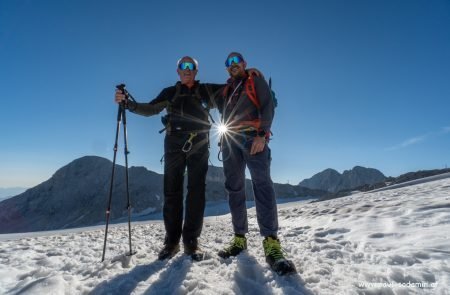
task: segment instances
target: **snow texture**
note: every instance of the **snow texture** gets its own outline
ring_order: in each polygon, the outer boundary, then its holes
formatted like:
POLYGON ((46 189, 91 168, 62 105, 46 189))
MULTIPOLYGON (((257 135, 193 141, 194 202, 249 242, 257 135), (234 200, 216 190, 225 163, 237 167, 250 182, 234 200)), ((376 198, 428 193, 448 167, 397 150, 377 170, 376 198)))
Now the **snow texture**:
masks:
POLYGON ((233 259, 222 260, 215 253, 231 240, 232 233, 230 215, 206 218, 200 243, 202 247, 209 254, 206 260, 195 262, 181 252, 170 260, 158 261, 157 254, 162 244, 164 234, 163 223, 159 221, 148 221, 133 224, 133 247, 138 253, 133 256, 126 256, 128 249, 128 228, 126 224, 110 226, 105 263, 101 261, 104 233, 103 227, 39 233, 0 235, 0 294, 403 294, 449 294, 450 278, 450 178, 400 188, 370 193, 359 193, 348 197, 315 203, 287 203, 279 206, 280 238, 287 257, 295 263, 299 274, 280 277, 270 270, 264 259, 262 243, 253 207, 248 210, 249 218, 248 250, 233 259))

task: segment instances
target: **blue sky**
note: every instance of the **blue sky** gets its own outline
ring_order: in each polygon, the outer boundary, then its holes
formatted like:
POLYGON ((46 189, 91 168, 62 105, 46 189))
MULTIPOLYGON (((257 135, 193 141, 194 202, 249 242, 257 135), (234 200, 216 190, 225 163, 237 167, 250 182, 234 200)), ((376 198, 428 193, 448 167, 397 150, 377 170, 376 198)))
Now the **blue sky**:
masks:
MULTIPOLYGON (((205 82, 224 82, 227 78, 223 60, 230 51, 240 51, 250 66, 258 68, 268 77, 272 77, 279 103, 273 126, 272 157, 272 174, 274 181, 294 184, 327 168, 333 168, 341 172, 356 165, 376 168, 390 176, 422 169, 444 168, 450 161, 450 1, 375 0, 371 1, 245 1, 241 3, 225 1, 33 1, 4 1, 0 1, 0 83, 2 91, 2 129, 0 151, 0 187, 33 186, 49 178, 58 168, 83 155, 96 155, 112 159, 117 107, 113 102, 114 86, 123 81, 138 101, 148 101, 177 80, 176 62, 181 56, 192 55, 200 62, 198 79, 205 82)), ((128 114, 129 165, 140 166, 162 173, 162 167, 159 161, 163 153, 163 136, 156 132, 161 129, 160 116, 149 118, 128 114)), ((216 141, 211 146, 211 162, 218 166, 216 141)))

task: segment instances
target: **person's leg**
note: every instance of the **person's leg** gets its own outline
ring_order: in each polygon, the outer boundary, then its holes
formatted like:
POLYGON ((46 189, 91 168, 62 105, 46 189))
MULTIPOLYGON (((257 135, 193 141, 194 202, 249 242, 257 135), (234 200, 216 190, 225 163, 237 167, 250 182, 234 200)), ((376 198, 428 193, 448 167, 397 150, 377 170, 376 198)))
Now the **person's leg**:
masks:
POLYGON ((208 168, 208 164, 209 152, 207 142, 201 139, 199 143, 203 143, 200 147, 187 155, 187 175, 188 181, 187 188, 187 192, 185 204, 186 208, 182 235, 184 244, 188 244, 197 245, 197 239, 201 234, 203 222, 205 205, 205 196, 206 176, 208 168))
POLYGON ((233 228, 234 232, 234 236, 229 246, 219 251, 218 255, 223 258, 226 258, 237 255, 247 248, 247 243, 245 235, 248 231, 248 224, 246 204, 245 185, 245 163, 240 144, 233 142, 232 143, 223 145, 223 162, 225 178, 225 187, 228 193, 229 203, 232 219, 233 228))
POLYGON ((274 271, 282 275, 287 273, 291 273, 296 271, 294 264, 290 261, 286 260, 282 251, 280 242, 277 236, 278 228, 278 221, 276 199, 272 181, 270 174, 270 167, 271 157, 269 147, 266 145, 263 151, 255 155, 251 155, 245 152, 245 157, 249 168, 252 179, 253 188, 255 196, 255 202, 257 217, 261 235, 264 236, 263 245, 266 261, 274 271))
POLYGON ((277 238, 278 224, 277 207, 275 193, 270 174, 270 167, 271 157, 269 148, 267 144, 263 151, 254 155, 249 154, 248 150, 244 153, 247 164, 251 175, 255 200, 256 213, 261 235, 265 237, 271 236, 277 238))
POLYGON ((231 138, 228 142, 224 143, 223 150, 223 164, 225 179, 225 187, 228 194, 228 198, 232 219, 233 229, 235 234, 245 235, 248 231, 248 225, 246 204, 245 185, 245 163, 240 144, 233 141, 231 138))
POLYGON ((186 163, 185 153, 178 149, 177 139, 167 135, 165 142, 165 153, 164 158, 165 162, 164 169, 164 194, 163 215, 166 232, 166 244, 178 244, 181 236, 183 213, 183 186, 184 174, 186 163))

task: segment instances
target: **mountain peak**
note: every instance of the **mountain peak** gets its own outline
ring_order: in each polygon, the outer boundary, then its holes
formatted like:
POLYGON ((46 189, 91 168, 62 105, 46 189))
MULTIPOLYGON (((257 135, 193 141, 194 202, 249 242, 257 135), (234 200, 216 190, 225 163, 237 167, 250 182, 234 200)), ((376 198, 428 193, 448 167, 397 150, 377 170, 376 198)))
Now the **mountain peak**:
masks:
POLYGON ((311 178, 303 180, 299 185, 312 189, 317 189, 324 190, 335 193, 342 190, 346 190, 358 187, 362 185, 378 183, 385 180, 387 178, 379 171, 372 168, 367 168, 360 166, 356 166, 350 170, 346 170, 341 174, 335 170, 330 168, 324 170, 316 174, 311 178))
POLYGON ((340 173, 336 170, 331 168, 328 168, 319 173, 329 173, 334 174, 338 174, 340 173))

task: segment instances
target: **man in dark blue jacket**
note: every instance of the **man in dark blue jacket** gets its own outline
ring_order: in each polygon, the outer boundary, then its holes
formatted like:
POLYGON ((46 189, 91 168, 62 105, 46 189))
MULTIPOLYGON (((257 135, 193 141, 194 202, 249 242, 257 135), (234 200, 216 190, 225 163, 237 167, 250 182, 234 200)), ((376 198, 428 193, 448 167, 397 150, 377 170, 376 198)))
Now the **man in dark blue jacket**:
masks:
POLYGON ((222 142, 223 162, 225 177, 225 185, 228 195, 234 233, 233 239, 230 245, 218 253, 221 257, 226 258, 237 255, 248 247, 245 235, 248 231, 245 188, 245 168, 248 167, 251 175, 255 199, 256 213, 261 235, 264 237, 263 244, 266 260, 272 268, 283 273, 292 271, 292 265, 284 258, 277 235, 278 229, 277 204, 272 180, 270 174, 271 153, 268 144, 272 122, 274 115, 274 103, 271 91, 263 77, 249 76, 246 71, 246 62, 241 54, 232 51, 227 58, 225 64, 229 73, 230 77, 222 94, 222 99, 218 100, 219 110, 222 115, 222 123, 228 128, 228 132, 223 135, 222 142))

